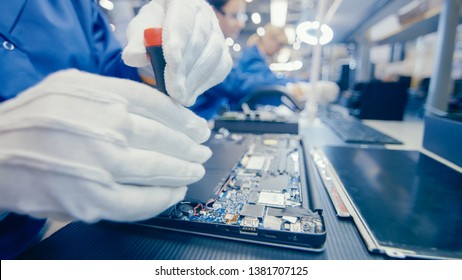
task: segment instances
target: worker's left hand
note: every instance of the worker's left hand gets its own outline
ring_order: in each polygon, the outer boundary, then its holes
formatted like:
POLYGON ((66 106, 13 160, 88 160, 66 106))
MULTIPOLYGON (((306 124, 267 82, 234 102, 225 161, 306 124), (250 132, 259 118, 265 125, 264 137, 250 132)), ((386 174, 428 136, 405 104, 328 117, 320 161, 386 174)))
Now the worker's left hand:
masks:
POLYGON ((75 219, 88 222, 94 222, 102 219, 116 221, 132 221, 146 219, 157 215, 183 198, 186 192, 186 186, 200 180, 206 172, 202 165, 211 155, 211 150, 201 144, 209 138, 210 132, 206 121, 158 91, 140 83, 129 80, 101 76, 75 70, 62 70, 51 75, 35 86, 21 93, 16 97, 0 104, 0 212, 9 211, 41 218, 46 217, 57 219, 75 219))
POLYGON ((229 72, 232 66, 232 60, 222 32, 215 14, 210 5, 204 0, 153 0, 141 8, 140 12, 130 23, 127 30, 128 43, 123 52, 122 56, 125 64, 135 67, 142 67, 150 64, 146 54, 143 35, 146 28, 155 27, 163 27, 162 45, 166 62, 165 75, 166 88, 170 96, 185 106, 190 106, 194 104, 198 96, 211 87, 221 82, 229 72))

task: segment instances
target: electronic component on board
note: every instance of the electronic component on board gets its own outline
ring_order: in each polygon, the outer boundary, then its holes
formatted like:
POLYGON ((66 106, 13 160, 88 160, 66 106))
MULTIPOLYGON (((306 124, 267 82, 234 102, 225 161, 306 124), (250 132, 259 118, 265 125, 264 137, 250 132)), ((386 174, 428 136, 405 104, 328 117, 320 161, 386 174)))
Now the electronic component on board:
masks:
POLYGON ((284 194, 279 193, 267 192, 261 192, 258 200, 257 203, 269 206, 278 207, 285 207, 285 198, 284 194))

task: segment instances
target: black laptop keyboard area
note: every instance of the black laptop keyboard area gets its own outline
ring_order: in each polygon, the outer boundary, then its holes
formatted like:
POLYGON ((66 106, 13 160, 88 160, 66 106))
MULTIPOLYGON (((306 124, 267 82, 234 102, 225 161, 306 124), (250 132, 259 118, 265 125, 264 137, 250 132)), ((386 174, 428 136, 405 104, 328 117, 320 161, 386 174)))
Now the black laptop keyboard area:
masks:
POLYGON ((375 144, 379 145, 390 144, 402 144, 402 142, 371 127, 365 124, 360 121, 337 112, 331 112, 320 115, 320 119, 328 126, 344 141, 348 143, 365 144, 375 144))

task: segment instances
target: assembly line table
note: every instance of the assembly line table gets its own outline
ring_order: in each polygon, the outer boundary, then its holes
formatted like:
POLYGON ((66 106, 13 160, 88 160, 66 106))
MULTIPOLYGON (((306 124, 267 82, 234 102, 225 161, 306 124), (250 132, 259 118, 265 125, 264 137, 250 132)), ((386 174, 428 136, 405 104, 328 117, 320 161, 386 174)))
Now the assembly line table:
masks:
MULTIPOLYGON (((381 259, 388 258, 382 255, 370 253, 364 243, 352 220, 338 218, 326 192, 322 185, 318 184, 319 191, 324 210, 323 215, 326 223, 327 239, 324 252, 310 252, 222 239, 182 233, 166 230, 142 227, 131 224, 104 222, 93 224, 87 224, 80 222, 70 222, 22 254, 19 259, 70 259, 74 260, 99 259, 113 260, 148 259, 177 260, 204 260, 208 259, 229 260, 287 259, 294 260, 311 259, 315 260, 334 259, 381 259)), ((414 149, 421 150, 421 143, 423 132, 423 125, 421 121, 400 122, 366 121, 367 124, 404 142, 401 146, 393 145, 397 148, 414 149)), ((306 147, 329 145, 346 145, 335 134, 318 119, 309 123, 305 120, 300 120, 299 134, 303 137, 306 147)), ((51 233, 63 224, 51 225, 51 233)))

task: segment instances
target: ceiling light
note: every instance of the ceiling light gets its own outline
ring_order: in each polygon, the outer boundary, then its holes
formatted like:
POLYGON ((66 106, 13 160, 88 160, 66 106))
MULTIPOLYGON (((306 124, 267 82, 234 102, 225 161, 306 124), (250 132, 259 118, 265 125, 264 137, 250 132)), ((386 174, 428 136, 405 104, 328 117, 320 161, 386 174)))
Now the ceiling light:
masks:
POLYGON ((256 32, 261 38, 265 33, 265 29, 262 27, 258 27, 256 31, 256 32))
POLYGON ((109 10, 113 10, 114 8, 114 3, 112 1, 108 0, 100 0, 99 3, 99 5, 105 9, 109 10))
POLYGON ((288 44, 293 44, 295 42, 296 36, 295 28, 291 26, 286 26, 288 27, 285 27, 284 31, 288 39, 288 44))
POLYGON ((293 49, 298 50, 302 47, 301 46, 300 42, 296 41, 297 42, 294 42, 292 46, 293 46, 293 49))
POLYGON ((236 44, 233 45, 233 49, 236 53, 237 52, 241 51, 241 46, 240 45, 236 43, 236 44))
POLYGON ((231 46, 230 47, 234 45, 234 40, 231 38, 229 37, 225 39, 225 42, 227 46, 231 46))
POLYGON ((254 24, 260 24, 261 22, 261 17, 260 13, 256 12, 254 13, 252 13, 251 18, 251 19, 254 24))
POLYGON ((269 66, 271 70, 276 72, 287 71, 294 71, 302 69, 303 65, 303 64, 301 61, 297 60, 295 61, 293 61, 285 63, 273 63, 269 66))
POLYGON ((275 26, 282 27, 284 27, 286 23, 288 6, 288 0, 271 0, 270 10, 271 20, 271 24, 275 26))
POLYGON ((315 45, 319 44, 324 45, 330 42, 333 38, 333 30, 327 25, 322 23, 321 28, 319 22, 316 21, 314 22, 307 21, 299 24, 296 29, 296 33, 298 37, 301 41, 311 45, 315 45))
POLYGON ((324 45, 330 42, 333 38, 333 31, 328 25, 324 24, 322 24, 320 28, 321 30, 321 35, 319 39, 319 43, 322 45, 324 45))

